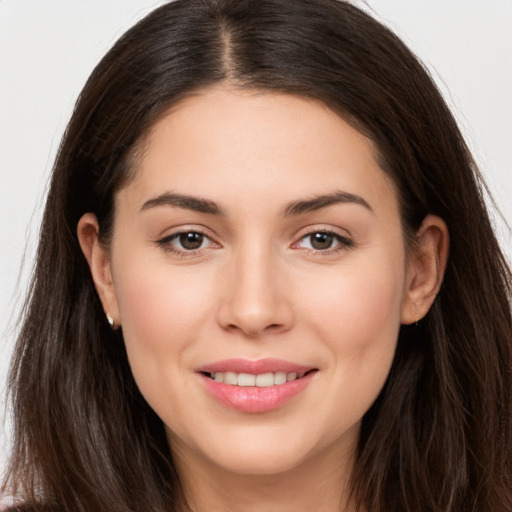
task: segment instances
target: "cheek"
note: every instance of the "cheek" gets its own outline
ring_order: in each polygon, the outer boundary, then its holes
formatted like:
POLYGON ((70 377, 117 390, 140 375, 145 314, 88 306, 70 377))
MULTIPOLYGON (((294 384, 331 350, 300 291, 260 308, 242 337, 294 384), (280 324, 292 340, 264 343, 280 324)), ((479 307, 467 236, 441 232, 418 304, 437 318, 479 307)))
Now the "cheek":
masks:
POLYGON ((326 291, 311 296, 304 308, 304 314, 309 318, 316 337, 323 339, 334 365, 332 369, 336 385, 332 389, 343 390, 345 403, 349 409, 353 406, 355 416, 364 413, 378 395, 386 379, 393 360, 400 327, 401 307, 403 296, 404 269, 400 264, 390 259, 388 264, 383 261, 369 265, 363 265, 357 268, 347 268, 331 281, 326 291))
POLYGON ((317 277, 315 287, 309 286, 315 292, 303 295, 309 297, 304 305, 304 314, 312 310, 319 326, 325 326, 326 333, 336 333, 335 338, 340 340, 341 345, 347 344, 347 348, 363 348, 367 345, 373 346, 379 339, 388 340, 397 332, 400 322, 403 294, 404 268, 393 264, 384 265, 381 260, 380 264, 370 265, 362 265, 356 268, 348 267, 332 273, 329 280, 321 287, 317 277), (350 336, 343 335, 350 332, 350 336))
MULTIPOLYGON (((137 357, 147 361, 156 354, 160 357, 171 352, 175 356, 197 337, 199 331, 205 323, 211 307, 211 292, 208 287, 208 281, 196 272, 182 271, 174 272, 166 265, 137 268, 137 264, 130 264, 121 268, 115 283, 121 320, 126 346, 129 353, 137 353, 137 357)), ((156 357, 155 364, 160 360, 156 357)))
POLYGON ((347 430, 358 425, 381 391, 388 376, 394 356, 400 325, 401 290, 398 277, 394 280, 377 272, 373 273, 368 271, 358 276, 353 274, 340 282, 313 305, 309 306, 311 310, 309 316, 314 336, 318 339, 322 339, 327 352, 326 359, 327 363, 326 384, 322 392, 323 400, 317 404, 316 414, 325 419, 329 434, 324 437, 324 443, 333 442, 347 430))
POLYGON ((188 355, 196 342, 202 337, 201 333, 209 324, 208 314, 211 309, 211 294, 203 276, 185 271, 172 272, 167 265, 152 265, 138 268, 135 262, 118 269, 116 289, 124 340, 132 373, 139 389, 152 408, 160 415, 168 420, 177 421, 180 411, 186 411, 194 399, 183 393, 183 370, 187 368, 188 355))

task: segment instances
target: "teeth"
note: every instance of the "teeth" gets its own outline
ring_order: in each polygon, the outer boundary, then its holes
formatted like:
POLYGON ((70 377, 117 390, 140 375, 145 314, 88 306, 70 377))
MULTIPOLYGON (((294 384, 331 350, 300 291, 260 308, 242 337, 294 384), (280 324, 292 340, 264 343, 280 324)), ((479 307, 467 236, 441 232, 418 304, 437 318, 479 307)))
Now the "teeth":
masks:
POLYGON ((255 381, 256 386, 259 387, 267 387, 275 385, 275 378, 273 373, 264 373, 266 374, 261 374, 256 376, 255 381))
POLYGON ((293 381, 304 376, 304 372, 299 374, 295 372, 285 373, 287 372, 271 372, 255 375, 246 373, 224 372, 218 372, 209 374, 210 377, 217 382, 244 387, 267 387, 284 384, 284 383, 293 381))
POLYGON ((224 383, 232 385, 237 385, 238 381, 237 380, 237 374, 234 372, 225 372, 224 375, 224 383))
POLYGON ((237 382, 238 386, 255 386, 256 380, 256 376, 254 375, 243 373, 239 373, 237 377, 237 382))
POLYGON ((284 384, 287 380, 287 376, 286 372, 276 372, 274 375, 274 379, 275 385, 277 385, 284 384))

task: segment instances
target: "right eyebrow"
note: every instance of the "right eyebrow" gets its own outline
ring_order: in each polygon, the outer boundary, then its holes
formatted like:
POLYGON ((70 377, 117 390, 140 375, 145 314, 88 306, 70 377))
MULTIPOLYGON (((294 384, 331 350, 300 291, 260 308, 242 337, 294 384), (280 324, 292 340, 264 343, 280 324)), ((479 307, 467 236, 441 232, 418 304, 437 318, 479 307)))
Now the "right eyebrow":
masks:
POLYGON ((220 206, 213 201, 193 196, 167 192, 145 201, 140 210, 142 211, 161 206, 168 206, 186 209, 198 212, 203 213, 221 216, 225 214, 220 206))

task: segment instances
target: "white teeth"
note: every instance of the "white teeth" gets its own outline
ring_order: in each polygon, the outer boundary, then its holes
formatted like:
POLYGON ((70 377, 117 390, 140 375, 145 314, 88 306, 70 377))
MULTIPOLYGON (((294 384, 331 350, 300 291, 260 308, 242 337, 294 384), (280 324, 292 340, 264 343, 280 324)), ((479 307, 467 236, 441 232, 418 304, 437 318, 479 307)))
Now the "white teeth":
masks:
POLYGON ((303 377, 305 373, 300 373, 292 372, 288 373, 284 372, 271 372, 255 375, 246 373, 224 372, 210 373, 210 377, 217 382, 244 387, 268 387, 276 385, 280 385, 303 377))
POLYGON ((237 374, 234 372, 225 372, 224 377, 224 383, 232 385, 237 385, 237 374))
POLYGON ((254 375, 243 373, 239 373, 237 377, 237 382, 238 386, 245 386, 249 387, 251 386, 255 386, 256 380, 256 376, 254 375))
POLYGON ((274 375, 275 386, 276 385, 284 384, 287 380, 287 376, 286 372, 276 372, 274 375))
POLYGON ((267 387, 275 385, 275 381, 274 374, 272 373, 264 373, 266 374, 261 374, 256 376, 255 381, 256 386, 259 387, 267 387))

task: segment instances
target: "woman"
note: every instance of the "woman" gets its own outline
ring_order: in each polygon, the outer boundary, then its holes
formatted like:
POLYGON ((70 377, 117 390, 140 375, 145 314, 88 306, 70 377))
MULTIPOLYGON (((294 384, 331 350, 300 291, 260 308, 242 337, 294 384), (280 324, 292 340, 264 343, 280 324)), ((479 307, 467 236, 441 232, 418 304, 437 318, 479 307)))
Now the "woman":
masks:
POLYGON ((93 72, 80 97, 59 152, 48 197, 31 294, 12 367, 11 385, 15 418, 15 446, 6 486, 32 510, 202 510, 443 511, 509 511, 512 507, 510 454, 512 439, 510 272, 492 231, 481 193, 482 183, 456 124, 428 75, 401 42, 384 27, 348 3, 331 0, 264 1, 180 0, 159 8, 124 35, 93 72))

